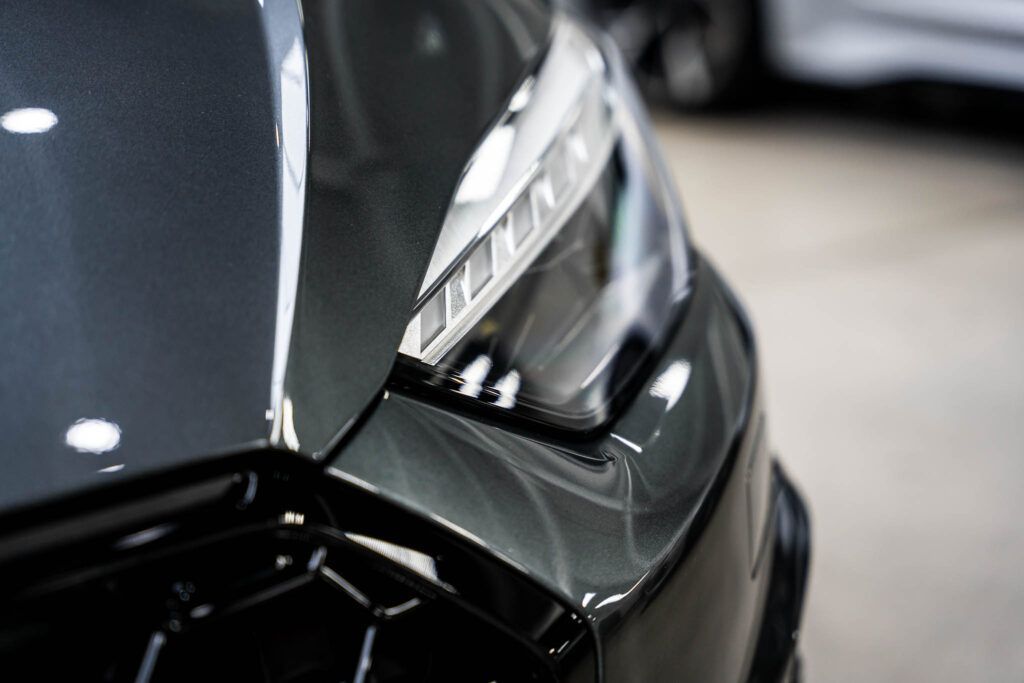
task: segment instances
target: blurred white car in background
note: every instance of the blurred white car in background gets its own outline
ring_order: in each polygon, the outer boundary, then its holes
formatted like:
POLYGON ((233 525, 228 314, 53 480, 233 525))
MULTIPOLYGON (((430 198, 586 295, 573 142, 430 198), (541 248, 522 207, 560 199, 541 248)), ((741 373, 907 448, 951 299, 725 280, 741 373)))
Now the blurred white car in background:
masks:
POLYGON ((945 81, 1024 90, 1024 0, 566 0, 569 4, 588 12, 604 25, 633 59, 639 72, 657 85, 678 105, 693 107, 713 105, 744 94, 755 82, 761 66, 788 78, 849 87, 862 87, 907 81, 945 81))
POLYGON ((901 80, 932 79, 958 81, 1009 88, 1024 88, 1024 0, 760 0, 763 7, 765 46, 774 66, 790 76, 854 86, 865 86, 901 80))

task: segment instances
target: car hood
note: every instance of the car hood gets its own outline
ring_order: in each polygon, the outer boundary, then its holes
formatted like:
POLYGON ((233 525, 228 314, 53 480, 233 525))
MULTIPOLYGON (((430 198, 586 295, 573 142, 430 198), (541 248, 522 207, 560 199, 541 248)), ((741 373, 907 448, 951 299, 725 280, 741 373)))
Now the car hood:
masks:
POLYGON ((4 434, 0 509, 21 506, 88 487, 244 449, 277 447, 317 456, 325 453, 379 392, 389 372, 453 189, 476 143, 547 39, 549 16, 532 0, 442 0, 402 4, 313 0, 124 0, 104 3, 24 0, 3 3, 0 13, 0 298, 0 424, 4 434))

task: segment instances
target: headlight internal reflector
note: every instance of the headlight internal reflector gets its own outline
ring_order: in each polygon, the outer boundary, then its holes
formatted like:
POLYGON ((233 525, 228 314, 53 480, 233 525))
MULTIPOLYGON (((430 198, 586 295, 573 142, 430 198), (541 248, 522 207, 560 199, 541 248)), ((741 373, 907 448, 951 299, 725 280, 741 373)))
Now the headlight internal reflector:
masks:
POLYGON ((505 410, 558 427, 582 431, 598 426, 610 416, 613 403, 662 340, 688 282, 683 228, 662 168, 644 135, 642 107, 618 63, 607 59, 583 30, 567 19, 558 20, 546 60, 511 99, 507 111, 486 136, 461 178, 400 349, 398 381, 412 389, 441 390, 476 405, 505 410))

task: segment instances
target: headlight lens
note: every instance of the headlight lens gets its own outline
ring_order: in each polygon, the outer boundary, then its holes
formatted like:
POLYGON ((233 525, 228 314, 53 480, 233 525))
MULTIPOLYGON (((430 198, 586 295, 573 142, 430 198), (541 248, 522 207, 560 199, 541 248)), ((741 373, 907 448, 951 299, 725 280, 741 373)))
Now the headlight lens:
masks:
POLYGON ((645 136, 642 108, 620 65, 604 56, 583 29, 566 19, 558 19, 546 60, 511 99, 507 111, 484 139, 462 177, 426 275, 414 313, 401 344, 396 379, 409 388, 439 391, 467 401, 467 405, 507 411, 560 428, 584 431, 602 425, 639 370, 662 341, 688 283, 688 260, 682 224, 662 167, 645 136))

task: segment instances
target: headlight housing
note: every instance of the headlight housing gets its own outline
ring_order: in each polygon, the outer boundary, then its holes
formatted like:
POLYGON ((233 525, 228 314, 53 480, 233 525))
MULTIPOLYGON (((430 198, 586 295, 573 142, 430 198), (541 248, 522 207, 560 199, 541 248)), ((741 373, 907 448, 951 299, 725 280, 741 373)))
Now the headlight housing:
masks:
POLYGON ((411 389, 436 391, 464 401, 466 406, 502 411, 558 428, 587 431, 604 423, 643 365, 662 342, 688 287, 689 271, 683 224, 663 167, 650 142, 642 106, 620 63, 597 47, 585 30, 567 18, 555 22, 551 46, 538 71, 524 81, 479 147, 460 180, 401 346, 396 380, 411 389))

